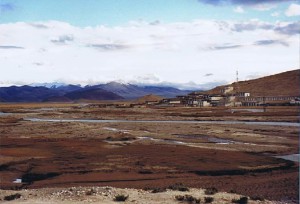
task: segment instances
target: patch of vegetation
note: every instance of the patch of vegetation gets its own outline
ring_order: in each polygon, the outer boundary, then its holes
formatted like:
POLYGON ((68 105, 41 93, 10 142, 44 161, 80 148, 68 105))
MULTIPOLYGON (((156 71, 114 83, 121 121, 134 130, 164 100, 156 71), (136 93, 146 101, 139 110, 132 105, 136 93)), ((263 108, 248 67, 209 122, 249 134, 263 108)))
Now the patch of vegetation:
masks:
POLYGON ((201 201, 201 199, 200 198, 196 198, 190 195, 183 195, 185 196, 181 195, 177 195, 176 197, 175 195, 175 199, 178 201, 185 201, 191 203, 199 204, 201 201))
POLYGON ((236 194, 237 193, 235 189, 234 191, 233 189, 229 191, 229 193, 236 194))
POLYGON ((151 193, 156 193, 165 192, 166 190, 166 188, 153 188, 151 191, 151 193))
POLYGON ((115 196, 114 201, 121 202, 123 202, 127 200, 129 196, 127 195, 125 195, 119 194, 115 196))
POLYGON ((232 203, 243 204, 247 204, 248 202, 248 197, 241 197, 238 199, 232 199, 232 203))
POLYGON ((9 195, 4 197, 4 198, 5 201, 9 201, 13 200, 18 199, 21 197, 21 194, 17 193, 15 194, 9 195))
POLYGON ((138 171, 138 173, 143 174, 153 174, 153 172, 151 170, 147 169, 142 169, 138 171))
POLYGON ((96 191, 93 189, 91 189, 85 192, 87 193, 84 194, 88 195, 91 195, 96 194, 96 191))
POLYGON ((212 188, 207 188, 205 191, 205 195, 213 195, 219 192, 218 191, 215 187, 210 187, 212 188))
POLYGON ((212 197, 204 197, 205 204, 206 203, 212 203, 214 200, 214 198, 212 197))
POLYGON ((43 180, 55 177, 61 175, 58 173, 54 172, 51 172, 43 174, 41 173, 28 173, 23 175, 21 179, 22 179, 23 182, 31 184, 32 183, 35 181, 43 180))
POLYGON ((252 200, 259 201, 264 201, 264 198, 258 196, 254 196, 249 198, 252 200))
POLYGON ((183 191, 183 192, 188 191, 189 191, 189 188, 184 185, 181 183, 176 183, 174 184, 169 186, 168 188, 172 190, 183 191))

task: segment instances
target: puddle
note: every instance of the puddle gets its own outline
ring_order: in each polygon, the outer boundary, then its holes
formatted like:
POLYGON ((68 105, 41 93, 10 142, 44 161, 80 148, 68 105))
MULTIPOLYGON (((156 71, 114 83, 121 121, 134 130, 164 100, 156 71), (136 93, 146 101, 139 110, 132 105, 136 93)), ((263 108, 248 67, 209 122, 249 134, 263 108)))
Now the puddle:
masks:
POLYGON ((232 109, 229 111, 233 113, 236 112, 241 112, 244 111, 257 113, 255 112, 264 112, 264 109, 232 109))
POLYGON ((279 158, 291 161, 298 162, 299 164, 299 158, 300 158, 299 154, 293 154, 289 155, 284 155, 280 156, 276 156, 274 157, 279 158))
POLYGON ((124 130, 115 128, 107 127, 103 127, 103 129, 115 132, 129 133, 131 131, 127 130, 124 130))
POLYGON ((189 144, 184 142, 168 139, 157 139, 147 136, 143 136, 145 137, 138 137, 139 140, 148 140, 152 141, 157 142, 168 144, 173 144, 184 145, 189 144))
POLYGON ((188 139, 203 139, 209 142, 219 144, 244 144, 244 143, 232 140, 219 138, 215 137, 208 136, 202 135, 176 135, 176 137, 188 139))
POLYGON ((14 181, 12 182, 14 183, 22 183, 22 179, 18 178, 14 181))
POLYGON ((0 112, 0 116, 5 116, 12 115, 12 113, 8 113, 0 112))

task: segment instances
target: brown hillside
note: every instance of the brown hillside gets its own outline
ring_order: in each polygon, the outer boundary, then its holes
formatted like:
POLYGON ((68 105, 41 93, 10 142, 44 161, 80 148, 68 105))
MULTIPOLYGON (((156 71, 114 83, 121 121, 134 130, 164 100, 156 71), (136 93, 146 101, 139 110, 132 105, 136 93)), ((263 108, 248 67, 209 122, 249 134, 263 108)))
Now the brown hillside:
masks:
POLYGON ((158 101, 164 99, 161 97, 156 95, 150 94, 148 95, 146 95, 136 100, 137 103, 145 103, 147 101, 158 101))
MULTIPOLYGON (((298 70, 294 70, 281 73, 252 80, 238 82, 238 92, 250 92, 252 96, 300 96, 300 69, 296 69, 298 70)), ((220 94, 222 89, 227 86, 231 86, 236 87, 236 83, 233 83, 230 85, 219 86, 211 90, 204 92, 210 94, 220 94)))

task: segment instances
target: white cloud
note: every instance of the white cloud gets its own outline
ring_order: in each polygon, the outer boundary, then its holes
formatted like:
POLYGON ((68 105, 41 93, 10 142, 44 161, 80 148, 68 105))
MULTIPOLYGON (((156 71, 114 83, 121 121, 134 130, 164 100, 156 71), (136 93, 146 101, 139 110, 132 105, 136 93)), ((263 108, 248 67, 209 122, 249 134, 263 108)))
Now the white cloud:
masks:
POLYGON ((261 11, 268 11, 273 9, 277 7, 277 5, 275 4, 270 3, 266 3, 264 4, 260 4, 252 5, 251 7, 256 10, 261 11))
POLYGON ((297 35, 291 35, 287 38, 276 30, 285 26, 292 22, 278 23, 270 23, 255 21, 241 22, 239 27, 235 27, 239 22, 229 21, 196 20, 192 22, 164 23, 151 24, 143 22, 130 23, 126 26, 110 27, 102 26, 79 28, 64 22, 51 21, 47 22, 34 22, 30 24, 21 22, 6 24, 0 24, 0 46, 20 47, 24 49, 0 49, 0 84, 5 82, 20 81, 27 83, 57 81, 78 84, 99 83, 121 79, 126 82, 134 81, 146 83, 185 83, 205 84, 221 81, 233 81, 235 71, 238 67, 242 79, 252 72, 263 70, 273 73, 295 68, 299 66, 298 57, 298 49, 299 40, 297 35), (203 76, 208 73, 215 73, 210 77, 203 76), (283 46, 281 42, 285 42, 291 46, 283 46))
POLYGON ((234 10, 234 12, 239 13, 244 13, 245 12, 243 8, 241 6, 237 6, 234 10))
POLYGON ((272 18, 273 17, 277 17, 280 16, 280 13, 278 12, 275 12, 271 13, 272 18))
POLYGON ((300 14, 300 5, 298 4, 291 4, 285 12, 285 15, 289 17, 294 16, 299 16, 300 14))

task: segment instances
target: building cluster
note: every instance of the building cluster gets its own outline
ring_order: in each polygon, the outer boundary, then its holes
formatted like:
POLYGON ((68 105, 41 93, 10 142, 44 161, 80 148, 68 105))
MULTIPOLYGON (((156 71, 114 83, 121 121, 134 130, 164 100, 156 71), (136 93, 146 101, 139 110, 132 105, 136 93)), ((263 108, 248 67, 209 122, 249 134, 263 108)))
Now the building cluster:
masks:
POLYGON ((193 92, 187 95, 179 96, 172 98, 167 98, 160 100, 155 100, 139 102, 120 102, 97 104, 91 104, 90 107, 98 107, 105 108, 103 107, 122 108, 133 108, 156 107, 226 107, 249 106, 300 106, 300 96, 251 96, 251 93, 247 92, 237 92, 233 86, 226 86, 217 94, 209 94, 201 92, 193 92))
POLYGON ((234 91, 234 86, 227 86, 221 90, 219 94, 207 94, 199 92, 194 92, 187 95, 182 96, 178 96, 174 98, 165 99, 158 101, 146 101, 145 105, 152 106, 179 106, 202 107, 207 107, 226 106, 230 107, 243 106, 269 106, 296 105, 300 105, 300 96, 261 96, 257 97, 257 96, 253 97, 249 92, 238 92, 234 91))

